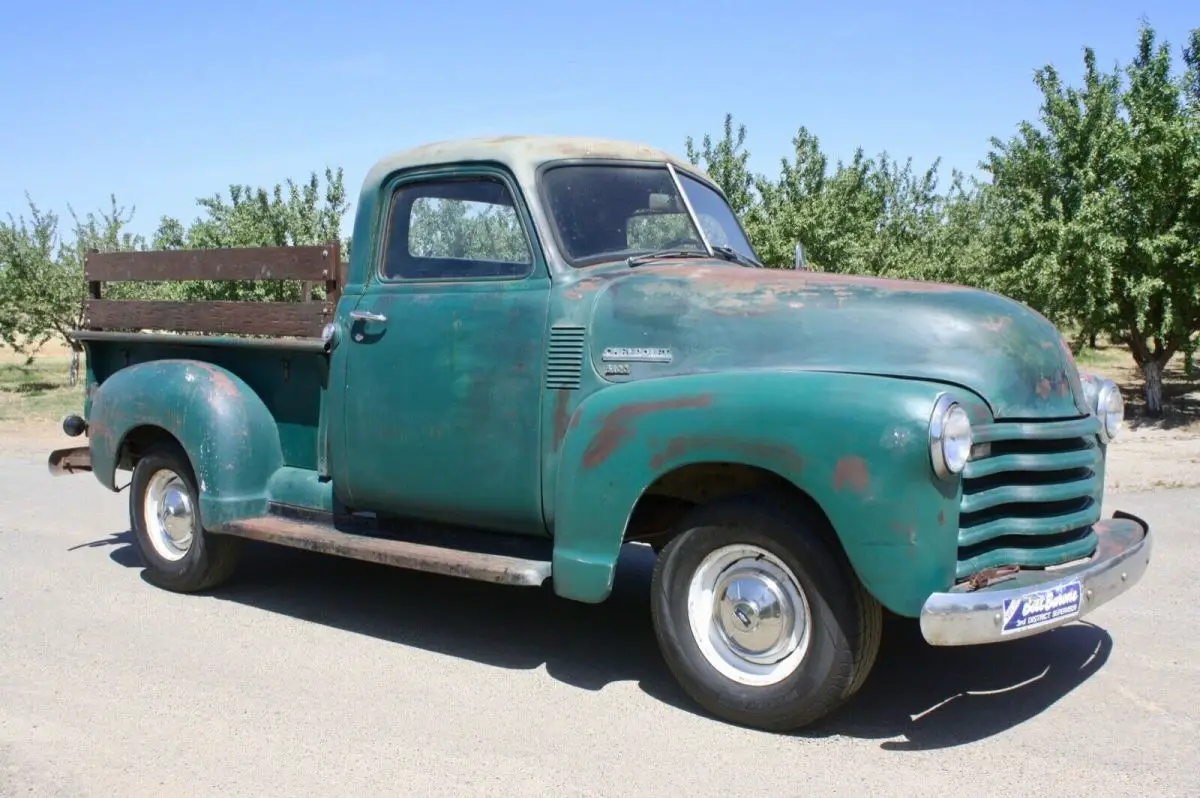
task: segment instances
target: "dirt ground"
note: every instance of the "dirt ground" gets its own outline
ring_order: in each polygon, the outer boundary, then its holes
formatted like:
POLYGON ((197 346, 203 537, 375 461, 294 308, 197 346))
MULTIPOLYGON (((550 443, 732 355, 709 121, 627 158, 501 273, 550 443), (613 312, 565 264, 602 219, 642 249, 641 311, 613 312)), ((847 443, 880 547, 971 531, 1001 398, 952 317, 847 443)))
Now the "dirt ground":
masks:
MULTIPOLYGON (((1165 398, 1168 409, 1163 419, 1149 423, 1141 414, 1140 377, 1137 367, 1124 349, 1103 347, 1080 356, 1079 368, 1100 373, 1116 380, 1121 386, 1128 405, 1126 428, 1110 449, 1106 484, 1109 490, 1123 492, 1200 486, 1200 381, 1185 379, 1181 357, 1173 359, 1165 373, 1165 398)), ((60 424, 64 409, 72 405, 74 397, 64 386, 37 398, 4 396, 5 385, 0 385, 0 411, 8 404, 8 412, 0 412, 0 454, 20 452, 24 454, 47 452, 51 448, 78 444, 61 432, 60 424)), ((65 384, 67 350, 63 346, 48 345, 42 352, 38 363, 55 363, 65 384)), ((3 348, 0 352, 0 368, 20 364, 24 359, 3 348)))

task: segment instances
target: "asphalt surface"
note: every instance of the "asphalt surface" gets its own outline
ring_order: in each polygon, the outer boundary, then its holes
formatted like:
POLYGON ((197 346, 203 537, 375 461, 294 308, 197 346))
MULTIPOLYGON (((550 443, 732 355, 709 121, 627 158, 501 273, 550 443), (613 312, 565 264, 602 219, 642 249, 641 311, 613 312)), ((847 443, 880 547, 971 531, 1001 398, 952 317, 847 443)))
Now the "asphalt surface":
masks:
POLYGON ((253 549, 234 583, 208 596, 177 596, 146 584, 127 531, 127 494, 106 493, 89 475, 52 479, 38 456, 0 458, 0 796, 544 795, 1200 795, 1200 549, 1196 537, 1200 490, 1110 495, 1107 509, 1124 508, 1151 520, 1158 541, 1148 575, 1133 591, 1079 623, 1032 639, 986 648, 933 650, 912 637, 913 627, 893 627, 874 675, 852 705, 818 729, 786 737, 740 729, 697 714, 661 664, 647 614, 649 563, 635 547, 622 567, 616 596, 604 606, 577 605, 534 590, 489 586, 263 546, 253 549))

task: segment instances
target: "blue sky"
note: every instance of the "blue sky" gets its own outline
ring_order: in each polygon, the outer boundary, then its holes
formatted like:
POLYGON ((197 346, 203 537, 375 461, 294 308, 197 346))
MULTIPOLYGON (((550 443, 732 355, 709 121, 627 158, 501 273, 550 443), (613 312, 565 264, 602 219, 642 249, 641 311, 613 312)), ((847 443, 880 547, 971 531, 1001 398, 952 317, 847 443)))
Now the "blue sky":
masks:
POLYGON ((747 126, 753 169, 774 173, 801 124, 813 130, 830 156, 848 158, 857 146, 926 164, 941 155, 944 166, 973 171, 992 135, 1009 136, 1018 120, 1035 116, 1039 98, 1030 78, 1036 67, 1051 62, 1077 83, 1085 44, 1094 47, 1104 68, 1132 56, 1139 19, 1145 15, 1176 52, 1200 14, 1187 14, 1182 0, 1015 2, 987 4, 972 2, 761 2, 740 4, 696 0, 677 9, 669 0, 609 0, 603 3, 533 2, 315 2, 68 0, 58 3, 13 3, 5 12, 6 34, 0 57, 0 213, 24 214, 26 190, 40 206, 65 214, 68 201, 80 213, 107 206, 109 193, 138 210, 131 228, 149 234, 163 214, 194 219, 196 197, 224 191, 231 182, 267 185, 341 165, 352 198, 371 163, 384 154, 429 140, 501 133, 564 133, 636 139, 682 153, 687 135, 718 134, 726 110, 747 126))

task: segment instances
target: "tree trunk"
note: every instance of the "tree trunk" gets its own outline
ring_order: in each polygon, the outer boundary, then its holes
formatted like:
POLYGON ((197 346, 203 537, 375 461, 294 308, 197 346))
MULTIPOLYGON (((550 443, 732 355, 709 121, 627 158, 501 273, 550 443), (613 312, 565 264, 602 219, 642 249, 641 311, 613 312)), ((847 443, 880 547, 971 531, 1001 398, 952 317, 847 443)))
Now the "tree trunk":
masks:
POLYGON ((1146 414, 1151 417, 1161 417, 1163 413, 1163 392, 1162 367, 1156 358, 1150 357, 1143 365, 1143 371, 1145 382, 1146 414))
POLYGON ((69 369, 69 386, 73 388, 77 385, 79 376, 80 351, 76 348, 72 346, 72 350, 69 369))

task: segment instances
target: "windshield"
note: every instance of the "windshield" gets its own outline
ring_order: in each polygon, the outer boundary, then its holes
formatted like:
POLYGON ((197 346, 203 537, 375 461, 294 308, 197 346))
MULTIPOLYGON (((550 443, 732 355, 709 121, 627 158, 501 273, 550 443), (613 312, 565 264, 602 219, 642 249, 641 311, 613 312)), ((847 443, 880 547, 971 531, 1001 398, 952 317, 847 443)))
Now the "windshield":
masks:
MULTIPOLYGON (((686 250, 704 254, 705 249, 667 166, 585 164, 557 166, 546 170, 541 177, 541 190, 562 256, 573 266, 583 266, 666 250, 686 250)), ((677 169, 679 180, 711 246, 728 248, 757 261, 757 257, 730 207, 717 191, 677 169)))

